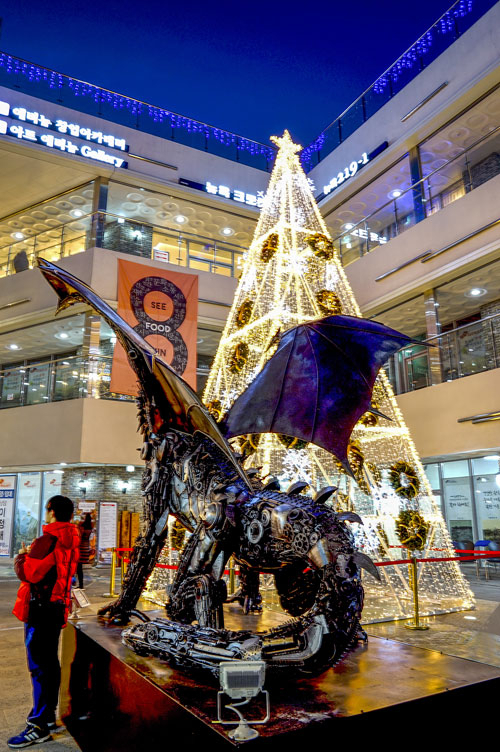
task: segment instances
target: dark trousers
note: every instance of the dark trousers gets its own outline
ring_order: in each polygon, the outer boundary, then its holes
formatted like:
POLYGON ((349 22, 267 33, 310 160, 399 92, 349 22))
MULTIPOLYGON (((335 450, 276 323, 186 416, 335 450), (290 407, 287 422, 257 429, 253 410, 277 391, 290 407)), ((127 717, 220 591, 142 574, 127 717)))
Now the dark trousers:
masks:
POLYGON ((25 643, 29 670, 31 675, 33 695, 33 706, 28 716, 28 721, 42 727, 55 720, 55 712, 57 707, 61 673, 58 655, 58 646, 61 629, 61 622, 60 618, 56 620, 49 611, 45 620, 37 619, 35 624, 29 622, 25 624, 25 643))
POLYGON ((84 586, 83 573, 83 566, 81 562, 78 562, 77 567, 76 573, 78 580, 78 587, 82 590, 84 586))

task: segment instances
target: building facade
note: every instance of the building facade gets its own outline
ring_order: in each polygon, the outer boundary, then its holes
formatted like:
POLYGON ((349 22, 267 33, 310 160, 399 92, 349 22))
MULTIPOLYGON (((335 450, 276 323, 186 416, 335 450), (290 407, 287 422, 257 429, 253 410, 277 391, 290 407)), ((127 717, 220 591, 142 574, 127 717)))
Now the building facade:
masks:
MULTIPOLYGON (((104 299, 117 306, 118 259, 130 259, 149 268, 189 273, 198 276, 197 387, 201 394, 235 290, 243 256, 252 237, 275 153, 273 148, 8 56, 0 55, 0 408, 0 514, 4 508, 2 555, 15 553, 17 542, 36 533, 45 499, 60 489, 79 500, 82 509, 99 500, 134 510, 140 502, 135 403, 109 389, 115 338, 105 323, 80 305, 54 318, 55 296, 34 266, 38 255, 57 262, 93 286, 104 299)), ((458 2, 344 113, 303 151, 303 162, 363 314, 411 335, 423 343, 404 350, 389 363, 387 372, 454 539, 464 545, 486 538, 500 542, 500 403, 500 213, 500 3, 458 2)))

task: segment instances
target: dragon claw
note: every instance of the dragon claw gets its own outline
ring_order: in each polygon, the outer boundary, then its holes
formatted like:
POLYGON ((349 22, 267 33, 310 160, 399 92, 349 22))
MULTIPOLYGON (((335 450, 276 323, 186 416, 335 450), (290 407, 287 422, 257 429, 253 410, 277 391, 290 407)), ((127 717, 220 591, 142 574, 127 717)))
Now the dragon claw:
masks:
POLYGON ((130 615, 128 611, 123 608, 118 601, 110 603, 98 610, 98 615, 106 617, 112 623, 121 625, 129 623, 130 619, 130 615))

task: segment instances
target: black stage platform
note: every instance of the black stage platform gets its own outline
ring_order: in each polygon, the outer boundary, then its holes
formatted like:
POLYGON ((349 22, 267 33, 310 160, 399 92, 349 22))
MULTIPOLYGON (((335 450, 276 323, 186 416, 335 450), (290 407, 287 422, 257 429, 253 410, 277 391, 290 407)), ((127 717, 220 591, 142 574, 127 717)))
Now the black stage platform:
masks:
MULTIPOLYGON (((491 721, 496 717, 500 684, 500 669, 490 666, 389 640, 371 637, 368 645, 359 645, 335 668, 314 679, 287 679, 280 685, 267 682, 271 698, 271 721, 259 727, 260 737, 249 743, 253 749, 283 743, 336 745, 340 742, 350 746, 364 740, 378 738, 387 742, 401 725, 407 723, 405 748, 410 749, 431 730, 430 724, 439 722, 439 741, 459 740, 478 712, 491 721)), ((222 750, 238 746, 226 736, 233 727, 215 726, 217 682, 208 675, 189 676, 154 658, 140 658, 121 644, 121 629, 95 617, 87 617, 63 630, 63 668, 60 709, 63 720, 84 752, 126 752, 144 749, 172 749, 172 745, 180 745, 180 751, 216 748, 222 750)))

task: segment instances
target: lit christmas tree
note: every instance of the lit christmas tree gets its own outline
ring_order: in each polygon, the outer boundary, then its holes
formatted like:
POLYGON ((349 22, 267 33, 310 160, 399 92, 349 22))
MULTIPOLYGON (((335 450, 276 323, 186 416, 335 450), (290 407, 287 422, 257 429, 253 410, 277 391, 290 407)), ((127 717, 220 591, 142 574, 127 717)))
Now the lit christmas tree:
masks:
MULTIPOLYGON (((361 314, 297 155, 300 150, 286 130, 282 138, 272 137, 279 150, 252 243, 248 251, 235 297, 205 389, 204 402, 215 418, 219 420, 273 354, 280 333, 300 323, 338 313, 355 316, 361 314)), ((348 456, 356 480, 349 477, 334 457, 318 447, 287 436, 272 434, 245 436, 231 441, 233 448, 246 456, 245 467, 259 467, 261 476, 277 476, 283 487, 298 480, 307 481, 313 490, 329 484, 339 488, 332 500, 337 509, 356 511, 362 518, 365 525, 352 524, 359 546, 374 559, 396 560, 406 555, 400 548, 394 524, 401 510, 415 509, 431 524, 421 556, 443 558, 455 555, 450 537, 386 375, 382 372, 375 383, 372 405, 391 420, 366 412, 353 431, 348 456)), ((422 615, 473 606, 473 596, 456 562, 420 564, 419 585, 422 615)), ((411 596, 407 565, 391 565, 381 568, 382 586, 367 576, 364 581, 367 596, 364 616, 366 621, 409 616, 411 612, 411 596)))

